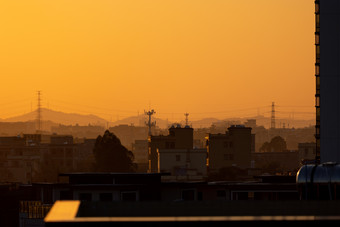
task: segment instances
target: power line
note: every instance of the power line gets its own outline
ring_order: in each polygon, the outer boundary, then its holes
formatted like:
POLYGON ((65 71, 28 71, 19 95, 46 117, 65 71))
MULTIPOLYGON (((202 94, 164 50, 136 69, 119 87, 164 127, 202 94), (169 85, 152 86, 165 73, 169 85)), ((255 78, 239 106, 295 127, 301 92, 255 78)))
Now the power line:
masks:
POLYGON ((92 106, 76 103, 67 102, 59 100, 52 99, 48 99, 51 101, 55 101, 61 103, 68 104, 74 106, 81 106, 86 107, 92 109, 99 109, 111 111, 116 112, 135 113, 136 113, 136 111, 128 110, 123 110, 110 108, 104 107, 92 106))
MULTIPOLYGON (((60 108, 64 111, 66 109, 78 112, 90 114, 110 116, 112 119, 112 116, 117 114, 117 111, 120 116, 130 116, 137 113, 137 111, 118 109, 96 106, 87 105, 54 99, 49 99, 49 105, 60 108), (102 111, 92 111, 94 110, 104 110, 102 111), (56 102, 57 104, 52 103, 56 102)), ((266 106, 261 106, 248 108, 236 109, 231 109, 223 111, 210 111, 194 112, 190 112, 191 116, 198 118, 197 114, 198 115, 219 115, 219 118, 223 117, 224 118, 240 117, 243 118, 250 116, 251 117, 257 117, 264 114, 271 113, 269 110, 270 106, 268 105, 266 106), (262 111, 267 109, 268 107, 268 111, 262 111), (261 113, 260 113, 259 109, 262 109, 261 113), (230 116, 236 114, 238 116, 230 116)), ((289 114, 310 115, 314 115, 316 112, 298 111, 295 110, 291 111, 281 111, 280 109, 288 110, 286 108, 301 108, 301 110, 310 106, 287 106, 275 105, 275 114, 281 115, 286 113, 289 114), (276 109, 279 108, 279 110, 276 109)), ((5 102, 1 104, 3 106, 10 105, 14 107, 10 108, 6 108, 6 110, 23 109, 29 109, 29 106, 32 106, 32 101, 26 106, 25 102, 31 100, 29 97, 25 99, 17 100, 10 102, 5 102)), ((158 112, 157 115, 176 115, 178 116, 183 114, 183 112, 173 112, 169 113, 165 112, 158 112)), ((38 100, 37 106, 40 106, 40 119, 43 101, 40 96, 40 101, 38 100)), ((177 119, 183 119, 180 117, 174 117, 177 119)), ((5 113, 2 111, 3 115, 5 113)))

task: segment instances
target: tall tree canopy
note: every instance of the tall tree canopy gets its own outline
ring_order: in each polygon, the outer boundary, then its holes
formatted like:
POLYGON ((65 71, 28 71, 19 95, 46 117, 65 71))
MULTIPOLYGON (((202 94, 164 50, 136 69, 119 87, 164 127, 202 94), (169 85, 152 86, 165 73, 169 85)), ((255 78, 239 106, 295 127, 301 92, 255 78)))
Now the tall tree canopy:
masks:
POLYGON ((123 146, 118 138, 114 134, 107 130, 106 130, 103 136, 98 136, 93 150, 95 158, 95 167, 96 171, 103 172, 135 172, 137 166, 133 163, 134 157, 133 153, 123 146))
POLYGON ((285 140, 281 137, 279 136, 275 136, 277 137, 273 137, 269 143, 267 142, 266 142, 261 146, 260 151, 265 152, 282 152, 286 150, 287 149, 287 145, 285 140))

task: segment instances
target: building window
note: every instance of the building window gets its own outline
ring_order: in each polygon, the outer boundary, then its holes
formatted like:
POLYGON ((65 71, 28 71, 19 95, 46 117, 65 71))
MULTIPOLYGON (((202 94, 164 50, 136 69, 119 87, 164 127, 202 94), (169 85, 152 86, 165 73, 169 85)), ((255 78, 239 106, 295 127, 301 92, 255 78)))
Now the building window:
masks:
POLYGON ((60 200, 72 200, 73 199, 72 196, 72 192, 68 190, 69 191, 60 191, 60 200))
POLYGON ((233 142, 230 142, 229 145, 230 148, 234 147, 233 146, 233 142))
POLYGON ((198 201, 202 201, 203 199, 203 193, 202 192, 198 192, 197 195, 197 199, 198 201))
POLYGON ((57 155, 57 153, 56 149, 53 149, 52 147, 51 151, 51 155, 57 155))
POLYGON ((216 194, 217 192, 216 196, 217 195, 218 200, 219 199, 226 199, 226 191, 224 190, 217 190, 216 194))
POLYGON ((195 190, 193 189, 189 189, 187 190, 183 190, 182 193, 182 200, 187 201, 191 201, 195 200, 195 190))
POLYGON ((112 193, 100 193, 99 198, 100 201, 112 201, 113 200, 113 196, 112 193))
POLYGON ((73 161, 71 160, 67 160, 66 162, 66 166, 69 167, 73 167, 73 161))
POLYGON ((69 158, 73 157, 73 150, 71 149, 66 149, 65 156, 67 157, 71 157, 69 158))
POLYGON ((121 200, 124 201, 137 201, 137 192, 133 191, 131 192, 121 192, 121 200))
POLYGON ((305 152, 304 150, 306 157, 308 154, 308 148, 305 148, 305 152))
POLYGON ((234 160, 234 155, 232 154, 224 154, 224 160, 234 160))
POLYGON ((248 192, 248 200, 254 200, 254 192, 248 192))
POLYGON ((320 9, 319 3, 317 2, 315 2, 315 13, 318 14, 320 9))
POLYGON ((79 193, 79 200, 82 201, 92 201, 92 194, 90 193, 79 193))
POLYGON ((12 161, 12 167, 17 168, 19 167, 19 162, 17 161, 12 161))

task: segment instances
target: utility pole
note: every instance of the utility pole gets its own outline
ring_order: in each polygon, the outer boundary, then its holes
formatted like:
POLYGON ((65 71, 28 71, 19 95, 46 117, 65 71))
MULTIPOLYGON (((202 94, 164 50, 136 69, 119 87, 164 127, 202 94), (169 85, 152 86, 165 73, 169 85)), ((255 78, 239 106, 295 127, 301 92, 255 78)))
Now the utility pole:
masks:
POLYGON ((41 91, 37 91, 38 97, 37 112, 37 132, 40 133, 42 129, 41 114, 41 91))
POLYGON ((156 113, 153 109, 148 111, 146 111, 148 112, 144 111, 146 116, 147 114, 148 116, 148 122, 145 122, 145 123, 148 127, 149 129, 148 136, 151 136, 152 132, 151 134, 151 128, 156 125, 156 122, 151 122, 151 119, 152 115, 156 113))

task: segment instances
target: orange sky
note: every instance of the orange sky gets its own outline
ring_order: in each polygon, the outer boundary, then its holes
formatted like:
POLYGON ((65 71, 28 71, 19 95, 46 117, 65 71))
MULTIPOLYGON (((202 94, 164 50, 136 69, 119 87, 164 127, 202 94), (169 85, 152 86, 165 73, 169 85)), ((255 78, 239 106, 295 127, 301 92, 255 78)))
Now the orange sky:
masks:
POLYGON ((310 0, 164 0, 61 0, 55 1, 37 0, 0 1, 0 73, 2 81, 0 85, 0 118, 18 115, 36 108, 36 90, 42 90, 43 106, 67 112, 92 113, 111 120, 141 113, 150 106, 158 112, 154 116, 178 120, 184 118, 184 113, 189 112, 192 120, 208 117, 250 116, 258 113, 263 114, 270 109, 270 105, 274 100, 281 112, 311 112, 304 117, 313 118, 314 104, 314 1, 310 0))

